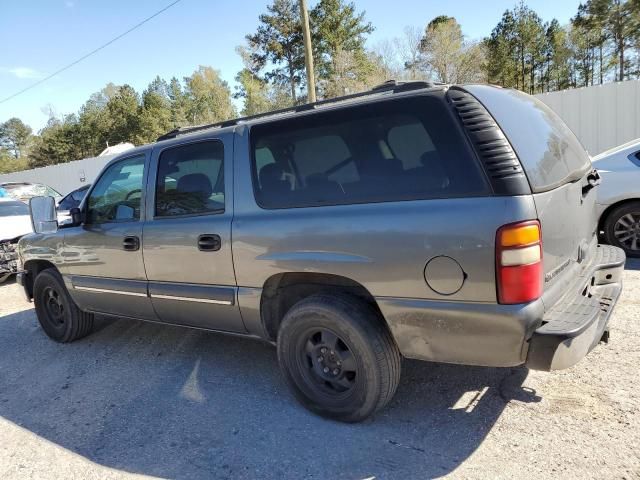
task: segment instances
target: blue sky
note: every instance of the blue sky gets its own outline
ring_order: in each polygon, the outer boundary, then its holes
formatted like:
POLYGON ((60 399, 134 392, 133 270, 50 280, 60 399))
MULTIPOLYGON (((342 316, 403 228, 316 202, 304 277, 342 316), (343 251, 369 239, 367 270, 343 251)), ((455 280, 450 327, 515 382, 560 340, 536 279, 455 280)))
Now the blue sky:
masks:
MULTIPOLYGON (((221 71, 222 77, 233 85, 234 76, 241 67, 241 62, 233 49, 244 42, 244 34, 255 31, 259 14, 265 12, 267 0, 184 0, 125 37, 77 65, 35 88, 7 102, 0 104, 0 122, 14 116, 20 117, 37 131, 45 124, 48 115, 44 113, 50 106, 58 114, 75 113, 91 93, 99 90, 109 82, 120 84, 128 83, 140 92, 157 74, 167 79, 189 75, 200 65, 210 65, 221 71)), ((171 0, 0 0, 0 98, 4 98, 76 59, 119 34, 169 4, 171 0)), ((445 14, 456 18, 470 38, 481 38, 489 34, 505 10, 514 6, 517 0, 451 0, 447 2, 431 0, 354 0, 358 9, 366 11, 366 15, 376 28, 369 40, 369 45, 400 35, 406 25, 423 26, 435 16, 445 14)), ((580 0, 528 0, 528 5, 539 13, 545 21, 554 18, 565 24, 575 13, 580 0)))

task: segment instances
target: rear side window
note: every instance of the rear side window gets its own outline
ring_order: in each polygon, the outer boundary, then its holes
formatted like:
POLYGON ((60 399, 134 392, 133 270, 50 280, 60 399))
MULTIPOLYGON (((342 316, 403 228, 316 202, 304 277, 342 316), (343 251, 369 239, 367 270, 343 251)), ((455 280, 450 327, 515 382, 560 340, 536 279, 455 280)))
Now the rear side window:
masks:
POLYGON ((254 188, 258 204, 264 208, 280 208, 472 196, 488 195, 488 188, 478 165, 448 108, 440 98, 433 96, 424 96, 383 102, 325 112, 253 126, 251 130, 254 188))
POLYGON ((574 134, 558 115, 538 99, 515 90, 508 90, 485 86, 470 86, 465 88, 482 103, 496 120, 514 149, 521 162, 533 191, 540 192, 552 189, 581 177, 591 166, 590 158, 574 134))
POLYGON ((163 151, 159 157, 156 190, 155 217, 162 217, 216 213, 224 211, 224 183, 223 166, 224 154, 222 142, 216 141, 207 141, 171 148, 163 151))

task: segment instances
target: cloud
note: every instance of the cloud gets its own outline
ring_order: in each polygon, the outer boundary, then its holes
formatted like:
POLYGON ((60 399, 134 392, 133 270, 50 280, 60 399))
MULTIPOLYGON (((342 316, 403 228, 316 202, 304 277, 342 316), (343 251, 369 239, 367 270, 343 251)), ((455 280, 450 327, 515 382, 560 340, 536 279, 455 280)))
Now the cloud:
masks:
POLYGON ((42 74, 36 70, 28 67, 16 67, 5 70, 9 73, 20 79, 34 79, 41 78, 42 74))

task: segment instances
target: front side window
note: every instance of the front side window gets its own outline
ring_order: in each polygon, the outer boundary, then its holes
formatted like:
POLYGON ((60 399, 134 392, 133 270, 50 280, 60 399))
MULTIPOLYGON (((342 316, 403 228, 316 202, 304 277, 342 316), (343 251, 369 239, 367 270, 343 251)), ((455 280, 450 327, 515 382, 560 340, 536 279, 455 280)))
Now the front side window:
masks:
POLYGON ((87 223, 98 224, 111 222, 134 221, 139 220, 140 216, 145 156, 141 155, 117 162, 112 165, 104 172, 95 185, 87 201, 87 223))
POLYGON ((452 115, 443 100, 434 96, 382 102, 304 116, 253 126, 251 132, 253 158, 254 188, 258 204, 264 208, 281 208, 441 198, 479 196, 488 194, 489 190, 479 167, 452 115))
POLYGON ((224 150, 221 141, 207 141, 171 148, 162 152, 159 159, 156 186, 155 217, 163 217, 219 213, 224 211, 224 150))

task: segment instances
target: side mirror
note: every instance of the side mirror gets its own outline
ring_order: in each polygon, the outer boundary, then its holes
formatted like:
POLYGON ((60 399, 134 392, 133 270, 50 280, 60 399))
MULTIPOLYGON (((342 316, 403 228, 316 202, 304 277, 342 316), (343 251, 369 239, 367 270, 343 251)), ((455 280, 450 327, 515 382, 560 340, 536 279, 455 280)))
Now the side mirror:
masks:
POLYGON ((77 226, 82 224, 83 222, 83 217, 81 209, 77 207, 74 207, 69 210, 72 225, 77 226))
POLYGON ((30 199, 29 203, 33 230, 37 233, 48 234, 57 232, 58 228, 55 200, 53 197, 43 196, 38 196, 30 199))

